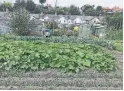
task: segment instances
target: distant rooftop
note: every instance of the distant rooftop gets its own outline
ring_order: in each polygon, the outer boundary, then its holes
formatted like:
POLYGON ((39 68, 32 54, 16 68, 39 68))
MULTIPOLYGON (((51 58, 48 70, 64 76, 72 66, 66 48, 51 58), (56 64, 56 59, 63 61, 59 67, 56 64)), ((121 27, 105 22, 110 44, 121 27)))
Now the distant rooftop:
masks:
POLYGON ((112 13, 113 12, 123 12, 123 8, 121 8, 117 6, 116 6, 112 8, 107 7, 103 7, 104 12, 112 13))

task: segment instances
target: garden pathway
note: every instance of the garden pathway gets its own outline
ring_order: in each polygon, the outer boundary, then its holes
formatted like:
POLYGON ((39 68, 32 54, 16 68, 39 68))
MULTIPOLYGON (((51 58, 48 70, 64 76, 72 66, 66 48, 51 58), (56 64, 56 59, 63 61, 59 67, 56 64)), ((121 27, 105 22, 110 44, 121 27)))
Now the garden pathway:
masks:
POLYGON ((51 69, 43 71, 33 72, 24 73, 10 72, 1 72, 0 70, 0 89, 7 90, 122 90, 123 88, 123 57, 122 53, 114 51, 111 52, 116 56, 116 57, 119 63, 119 70, 115 71, 117 72, 105 73, 101 73, 91 70, 86 70, 81 72, 77 74, 69 75, 61 73, 56 70, 51 70, 51 69))

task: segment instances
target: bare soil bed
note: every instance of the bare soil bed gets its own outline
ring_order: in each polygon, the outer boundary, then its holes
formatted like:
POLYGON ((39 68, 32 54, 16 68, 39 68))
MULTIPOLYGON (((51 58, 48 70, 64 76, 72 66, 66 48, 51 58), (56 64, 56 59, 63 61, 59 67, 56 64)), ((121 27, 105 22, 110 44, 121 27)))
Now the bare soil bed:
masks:
POLYGON ((56 70, 52 69, 53 70, 49 69, 43 71, 33 72, 24 73, 10 72, 6 72, 0 71, 0 89, 3 90, 122 90, 123 88, 123 54, 119 52, 115 51, 112 51, 112 52, 116 57, 118 62, 119 68, 120 69, 114 72, 108 73, 101 73, 91 70, 86 70, 81 72, 77 74, 69 75, 61 73, 56 70))

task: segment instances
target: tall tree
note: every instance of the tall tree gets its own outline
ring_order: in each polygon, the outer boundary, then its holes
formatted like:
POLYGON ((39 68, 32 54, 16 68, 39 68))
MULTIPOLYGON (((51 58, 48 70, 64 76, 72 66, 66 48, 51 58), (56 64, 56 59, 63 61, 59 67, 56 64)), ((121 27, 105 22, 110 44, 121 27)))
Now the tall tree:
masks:
POLYGON ((4 8, 4 12, 7 7, 10 11, 11 11, 13 7, 11 2, 3 2, 5 3, 1 3, 0 7, 0 11, 3 11, 4 8))
POLYGON ((83 12, 87 12, 85 11, 92 8, 93 10, 94 6, 95 5, 87 5, 89 4, 82 6, 81 8, 83 12))
POLYGON ((64 12, 65 14, 69 14, 69 8, 67 7, 63 7, 64 12))
POLYGON ((42 13, 43 11, 43 4, 47 1, 45 0, 39 0, 40 4, 41 2, 42 8, 42 13))
POLYGON ((36 7, 36 4, 31 0, 27 0, 26 5, 26 9, 31 12, 35 12, 34 11, 36 7))
POLYGON ((73 15, 80 15, 80 13, 79 8, 73 5, 71 5, 69 10, 69 14, 70 13, 73 15))
POLYGON ((41 13, 41 5, 36 5, 34 12, 34 13, 39 14, 41 13))
POLYGON ((96 9, 96 14, 98 15, 103 14, 103 10, 102 6, 97 6, 96 9))
POLYGON ((95 9, 91 8, 90 8, 85 11, 85 15, 90 16, 96 16, 96 12, 95 9))
POLYGON ((22 7, 25 8, 26 6, 26 1, 24 0, 16 0, 15 5, 14 3, 14 8, 18 8, 22 7))
POLYGON ((43 4, 47 1, 45 0, 39 0, 40 3, 43 4))
POLYGON ((82 10, 85 15, 94 15, 95 14, 95 10, 94 7, 96 6, 92 5, 85 5, 81 7, 82 10))

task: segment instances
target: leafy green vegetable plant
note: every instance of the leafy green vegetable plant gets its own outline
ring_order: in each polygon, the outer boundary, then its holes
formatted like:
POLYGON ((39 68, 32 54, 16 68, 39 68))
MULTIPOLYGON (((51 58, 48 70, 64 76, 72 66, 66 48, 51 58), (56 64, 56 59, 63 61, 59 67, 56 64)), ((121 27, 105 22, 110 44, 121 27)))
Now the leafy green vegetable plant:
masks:
POLYGON ((1 39, 0 50, 0 60, 1 68, 6 70, 15 69, 17 70, 32 71, 40 70, 50 68, 56 68, 61 70, 65 72, 74 72, 76 73, 81 71, 82 69, 87 68, 91 68, 101 72, 109 72, 115 70, 117 67, 115 59, 110 53, 106 52, 100 47, 95 45, 87 44, 75 44, 69 45, 71 44, 52 43, 44 43, 36 41, 9 41, 2 41, 1 39))

